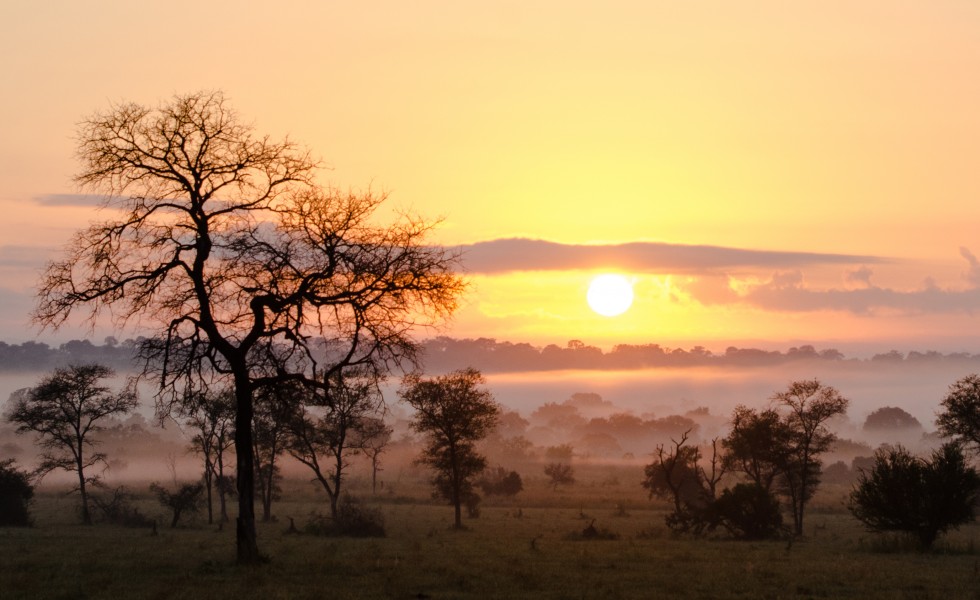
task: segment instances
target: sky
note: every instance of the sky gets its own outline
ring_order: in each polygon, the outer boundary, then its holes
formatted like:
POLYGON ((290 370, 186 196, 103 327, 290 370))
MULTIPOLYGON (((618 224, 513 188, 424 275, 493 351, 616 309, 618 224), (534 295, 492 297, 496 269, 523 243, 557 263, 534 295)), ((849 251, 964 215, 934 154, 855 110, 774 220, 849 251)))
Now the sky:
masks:
POLYGON ((0 338, 9 342, 84 337, 84 327, 42 333, 28 323, 38 271, 78 229, 99 218, 93 198, 73 182, 76 124, 122 100, 156 105, 180 93, 220 89, 256 131, 305 143, 324 163, 324 184, 388 192, 390 216, 404 209, 441 221, 433 242, 462 248, 470 288, 456 317, 438 333, 458 337, 485 337, 543 345, 576 339, 605 348, 621 342, 723 349, 729 345, 781 348, 806 343, 863 353, 890 350, 980 351, 980 164, 980 5, 971 0, 923 2, 888 0, 811 2, 537 1, 472 3, 444 1, 282 2, 52 2, 0 4, 0 115, 0 338), (634 305, 620 317, 600 317, 585 302, 591 278, 609 272, 625 275, 634 285, 634 305))

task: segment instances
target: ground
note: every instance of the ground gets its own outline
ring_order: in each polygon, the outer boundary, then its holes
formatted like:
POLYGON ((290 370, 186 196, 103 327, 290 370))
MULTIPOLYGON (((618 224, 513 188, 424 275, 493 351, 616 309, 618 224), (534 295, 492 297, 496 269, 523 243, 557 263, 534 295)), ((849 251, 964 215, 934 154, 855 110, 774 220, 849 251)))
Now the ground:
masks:
MULTIPOLYGON (((721 538, 673 538, 663 526, 664 504, 647 500, 635 480, 608 470, 605 478, 581 478, 582 483, 552 492, 543 478, 526 477, 526 491, 511 501, 486 500, 479 518, 466 520, 467 531, 451 530, 452 508, 430 501, 421 482, 400 485, 399 494, 382 492, 371 502, 384 512, 388 537, 369 539, 328 538, 286 533, 291 515, 301 528, 313 510, 325 511, 324 501, 304 482, 289 483, 285 500, 276 506, 277 522, 259 524, 260 547, 270 558, 266 565, 247 569, 233 564, 234 527, 207 526, 201 516, 176 530, 161 527, 155 536, 148 530, 103 525, 88 527, 75 524, 74 497, 43 489, 34 505, 35 528, 0 528, 0 598, 44 598, 656 598, 975 598, 980 587, 980 550, 976 546, 980 526, 971 525, 941 540, 933 553, 916 553, 896 538, 866 533, 841 505, 846 487, 828 485, 814 502, 805 538, 795 541, 737 542, 721 538), (614 533, 617 539, 582 539, 582 531, 594 521, 596 528, 614 533)), ((148 515, 161 511, 147 495, 139 504, 148 515)), ((365 485, 353 486, 358 495, 371 496, 365 485)))

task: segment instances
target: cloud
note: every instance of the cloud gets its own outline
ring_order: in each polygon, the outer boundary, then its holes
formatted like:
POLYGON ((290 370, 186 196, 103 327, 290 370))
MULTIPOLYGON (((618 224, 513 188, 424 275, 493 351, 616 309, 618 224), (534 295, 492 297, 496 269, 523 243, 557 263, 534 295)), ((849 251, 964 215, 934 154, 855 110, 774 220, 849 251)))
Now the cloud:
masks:
POLYGON ((72 206, 85 207, 100 206, 106 201, 106 196, 94 194, 46 194, 48 195, 34 196, 33 201, 39 205, 49 207, 61 207, 72 206))
POLYGON ((768 280, 740 285, 738 290, 724 289, 719 277, 701 277, 683 287, 691 298, 704 305, 743 304, 766 310, 787 312, 838 311, 864 315, 885 311, 903 314, 939 314, 980 312, 980 267, 971 253, 963 249, 961 253, 971 265, 967 278, 973 285, 966 289, 942 289, 929 277, 920 289, 900 290, 881 287, 871 284, 871 269, 863 268, 845 274, 846 282, 860 282, 864 287, 849 289, 818 289, 808 286, 802 272, 797 270, 774 273, 768 280))
POLYGON ((970 250, 964 247, 960 247, 959 251, 961 256, 968 262, 969 268, 967 272, 963 274, 967 281, 974 287, 980 287, 980 262, 970 250))
POLYGON ((816 265, 839 264, 852 265, 886 263, 890 260, 882 257, 819 253, 756 250, 704 245, 688 245, 648 242, 596 245, 577 245, 522 238, 511 238, 486 241, 462 246, 464 265, 470 273, 494 274, 517 271, 611 268, 627 269, 640 272, 667 271, 676 273, 713 271, 737 268, 756 267, 785 269, 816 265))

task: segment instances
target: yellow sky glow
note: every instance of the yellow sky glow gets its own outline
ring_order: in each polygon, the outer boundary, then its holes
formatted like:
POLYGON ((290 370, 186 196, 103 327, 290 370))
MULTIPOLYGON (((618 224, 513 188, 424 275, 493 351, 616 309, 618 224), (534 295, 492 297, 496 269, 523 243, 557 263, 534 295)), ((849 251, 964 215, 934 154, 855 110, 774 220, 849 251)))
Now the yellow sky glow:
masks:
POLYGON ((681 344, 792 340, 874 342, 920 348, 952 338, 947 347, 980 350, 980 322, 971 303, 980 278, 960 248, 980 254, 977 164, 980 148, 980 7, 970 0, 918 3, 889 1, 800 3, 783 1, 682 3, 661 1, 456 3, 441 1, 248 5, 229 1, 109 4, 94 8, 65 0, 45 3, 5 3, 0 9, 0 78, 7 83, 0 108, 9 117, 0 146, 0 246, 0 287, 8 299, 1 337, 30 338, 22 309, 30 293, 29 263, 11 258, 15 252, 50 253, 95 215, 87 208, 40 206, 36 197, 79 192, 72 183, 75 122, 117 100, 154 104, 174 93, 221 88, 257 130, 307 143, 328 167, 322 178, 338 186, 389 191, 392 207, 446 219, 434 241, 456 245, 517 236, 570 244, 650 242, 880 257, 875 264, 742 265, 720 269, 623 272, 636 281, 634 307, 614 320, 598 316, 584 303, 591 269, 472 274, 473 290, 445 333, 544 344, 578 338, 599 345, 668 341, 681 344))

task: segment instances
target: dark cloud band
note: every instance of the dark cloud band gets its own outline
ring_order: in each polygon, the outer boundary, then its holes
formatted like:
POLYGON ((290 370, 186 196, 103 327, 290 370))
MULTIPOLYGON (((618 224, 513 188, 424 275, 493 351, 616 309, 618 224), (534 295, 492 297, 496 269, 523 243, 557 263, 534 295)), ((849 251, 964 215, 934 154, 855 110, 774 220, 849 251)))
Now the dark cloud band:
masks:
POLYGON ((819 253, 753 250, 704 245, 686 245, 650 242, 598 245, 575 245, 523 238, 511 238, 486 241, 462 246, 464 264, 468 272, 490 274, 518 271, 613 268, 644 272, 667 270, 674 272, 700 272, 743 267, 792 268, 822 264, 859 265, 887 263, 891 261, 883 257, 819 253))

